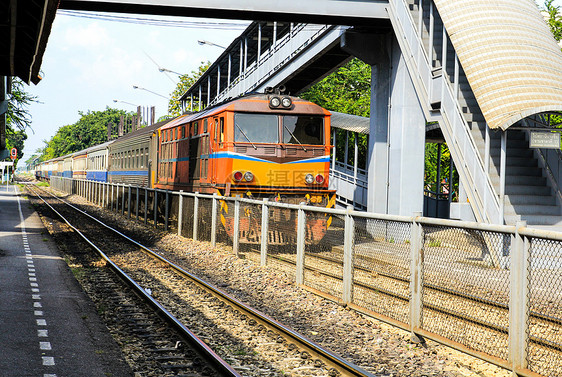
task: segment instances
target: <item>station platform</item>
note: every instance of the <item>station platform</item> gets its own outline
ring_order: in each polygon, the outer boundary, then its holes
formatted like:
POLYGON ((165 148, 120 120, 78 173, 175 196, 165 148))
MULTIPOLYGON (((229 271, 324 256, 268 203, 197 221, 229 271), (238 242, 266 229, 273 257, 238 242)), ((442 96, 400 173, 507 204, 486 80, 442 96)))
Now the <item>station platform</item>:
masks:
POLYGON ((2 185, 0 191, 0 376, 45 377, 82 376, 133 376, 119 348, 98 316, 94 305, 81 288, 50 238, 39 217, 33 210, 26 199, 18 195, 18 187, 2 185))

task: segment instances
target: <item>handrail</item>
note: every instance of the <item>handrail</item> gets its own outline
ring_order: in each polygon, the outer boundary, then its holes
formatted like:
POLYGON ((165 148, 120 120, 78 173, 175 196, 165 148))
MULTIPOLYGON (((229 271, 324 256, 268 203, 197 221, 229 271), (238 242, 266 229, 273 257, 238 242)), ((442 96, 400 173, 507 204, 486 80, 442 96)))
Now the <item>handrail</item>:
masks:
POLYGON ((250 75, 254 74, 260 69, 272 61, 272 60, 280 50, 291 42, 300 32, 309 32, 312 34, 298 46, 291 49, 291 54, 266 72, 254 82, 246 87, 243 92, 248 92, 263 84, 268 79, 274 75, 284 64, 293 59, 306 47, 310 45, 312 41, 318 38, 335 27, 334 25, 321 25, 300 23, 295 25, 292 31, 283 36, 277 43, 261 56, 259 61, 252 61, 245 71, 237 77, 233 78, 230 84, 218 94, 210 104, 211 105, 218 103, 228 96, 228 93, 234 89, 238 85, 243 85, 250 75))

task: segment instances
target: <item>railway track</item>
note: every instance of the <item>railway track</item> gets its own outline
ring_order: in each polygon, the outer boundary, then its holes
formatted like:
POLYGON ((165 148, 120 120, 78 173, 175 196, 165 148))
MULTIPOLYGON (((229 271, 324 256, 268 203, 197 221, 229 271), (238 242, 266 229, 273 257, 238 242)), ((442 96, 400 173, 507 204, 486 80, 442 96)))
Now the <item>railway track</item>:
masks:
MULTIPOLYGON (((86 239, 95 239, 96 247, 92 241, 86 241, 102 255, 105 262, 124 275, 129 284, 143 300, 150 300, 152 308, 157 308, 159 315, 173 318, 168 320, 188 343, 198 349, 201 359, 219 364, 211 367, 219 372, 211 375, 242 375, 349 376, 369 376, 367 372, 303 337, 289 328, 253 309, 186 271, 160 255, 59 198, 43 199, 51 208, 57 207, 62 216, 79 218, 72 222, 79 223, 75 228, 86 239), (212 361, 217 355, 226 361, 212 361)), ((155 352, 171 353, 161 356, 166 365, 171 365, 175 356, 169 343, 155 352)), ((142 323, 145 317, 141 315, 138 320, 142 323)), ((120 305, 120 310, 129 307, 120 305)), ((174 364, 186 364, 186 362, 177 362, 174 364)))

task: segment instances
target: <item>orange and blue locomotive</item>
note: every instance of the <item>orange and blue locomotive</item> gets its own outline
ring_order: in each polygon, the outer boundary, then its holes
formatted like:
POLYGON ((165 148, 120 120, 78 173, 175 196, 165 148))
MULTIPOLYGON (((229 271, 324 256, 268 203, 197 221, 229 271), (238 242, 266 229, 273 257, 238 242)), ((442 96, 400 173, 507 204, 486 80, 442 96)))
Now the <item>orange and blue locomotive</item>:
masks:
MULTIPOLYGON (((157 188, 244 197, 254 199, 267 198, 272 201, 296 204, 304 203, 317 206, 332 207, 335 201, 334 191, 328 189, 330 153, 330 113, 319 106, 300 98, 277 94, 256 94, 239 98, 196 113, 179 117, 158 129, 158 169, 152 185, 157 188)), ((315 241, 322 239, 329 224, 325 215, 306 221, 310 240, 315 241)), ((252 243, 257 241, 250 230, 259 219, 247 210, 241 220, 241 242, 252 243)), ((224 204, 221 219, 230 236, 233 229, 231 211, 224 204)), ((295 219, 283 218, 283 222, 292 221, 296 224, 295 219)))

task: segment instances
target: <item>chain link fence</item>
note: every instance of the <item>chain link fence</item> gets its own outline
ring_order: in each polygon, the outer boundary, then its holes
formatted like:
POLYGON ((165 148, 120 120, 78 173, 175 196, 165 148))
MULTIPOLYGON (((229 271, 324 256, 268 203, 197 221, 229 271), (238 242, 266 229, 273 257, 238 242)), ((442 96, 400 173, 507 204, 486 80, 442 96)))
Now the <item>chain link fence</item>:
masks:
POLYGON ((354 266, 353 303, 368 310, 378 313, 405 324, 409 324, 409 291, 410 281, 409 277, 410 265, 410 224, 359 217, 355 217, 354 241, 354 266))
MULTIPOLYGON (((339 302, 409 331, 419 339, 425 337, 442 342, 513 371, 518 375, 560 377, 562 361, 562 233, 529 228, 523 223, 511 226, 485 224, 426 218, 419 216, 405 217, 266 202, 244 199, 183 193, 182 215, 177 215, 183 236, 230 245, 236 254, 282 270, 298 284, 339 302)), ((95 199, 105 207, 117 212, 128 210, 128 191, 112 184, 69 184, 64 178, 51 177, 53 188, 95 199)), ((161 191, 143 188, 138 195, 140 220, 165 223, 173 216, 160 201, 165 198, 161 191)))
POLYGON ((529 237, 528 276, 529 317, 528 321, 529 337, 527 361, 530 370, 548 376, 558 376, 562 375, 560 368, 562 364, 562 241, 533 237, 529 237), (553 348, 559 352, 551 352, 553 348))
POLYGON ((343 256, 344 254, 343 245, 345 226, 345 220, 343 216, 328 216, 323 213, 305 211, 305 230, 304 281, 304 285, 338 298, 342 297, 343 291, 343 256), (330 226, 325 225, 330 221, 330 226))
POLYGON ((429 331, 459 343, 465 346, 507 360, 509 319, 507 310, 509 302, 509 275, 507 271, 495 268, 489 254, 498 254, 504 247, 508 248, 512 238, 501 233, 467 230, 443 226, 423 225, 423 232, 423 328, 429 331))

